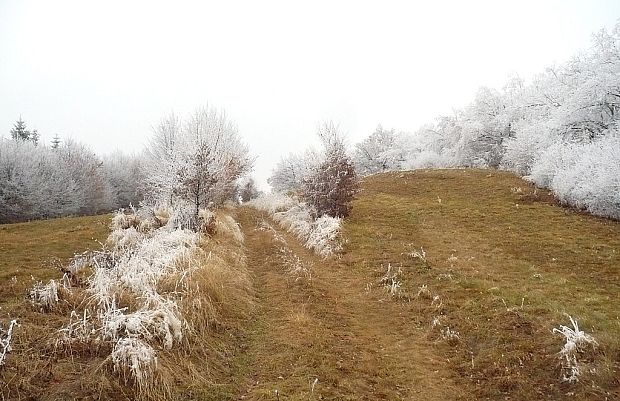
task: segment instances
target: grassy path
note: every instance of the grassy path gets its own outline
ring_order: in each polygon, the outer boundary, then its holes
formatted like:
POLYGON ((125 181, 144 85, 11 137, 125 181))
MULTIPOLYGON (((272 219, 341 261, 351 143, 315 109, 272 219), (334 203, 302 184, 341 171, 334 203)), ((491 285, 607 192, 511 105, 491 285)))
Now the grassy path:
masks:
POLYGON ((464 393, 455 388, 445 360, 435 354, 422 326, 414 324, 401 303, 379 299, 386 294, 365 291, 368 277, 339 263, 322 260, 300 246, 296 240, 273 225, 257 211, 245 208, 237 216, 245 232, 249 267, 254 271, 259 309, 247 340, 246 349, 240 358, 239 376, 245 378, 239 399, 290 400, 327 399, 349 400, 402 399, 452 400, 465 398, 464 393))
POLYGON ((484 170, 422 170, 413 172, 385 174, 366 178, 351 215, 344 223, 345 248, 339 257, 323 261, 299 245, 297 240, 264 222, 266 218, 253 210, 241 209, 239 218, 246 234, 250 269, 254 271, 260 307, 247 342, 238 377, 247 378, 241 391, 245 399, 279 399, 305 399, 367 400, 376 399, 479 400, 534 399, 612 400, 620 397, 620 224, 563 208, 549 194, 508 173, 484 170), (567 314, 577 319, 581 329, 595 337, 600 346, 577 354, 582 372, 578 383, 562 381, 567 372, 558 355, 566 340, 552 329, 570 324, 567 314), (391 295, 381 281, 389 268, 397 285, 391 295))

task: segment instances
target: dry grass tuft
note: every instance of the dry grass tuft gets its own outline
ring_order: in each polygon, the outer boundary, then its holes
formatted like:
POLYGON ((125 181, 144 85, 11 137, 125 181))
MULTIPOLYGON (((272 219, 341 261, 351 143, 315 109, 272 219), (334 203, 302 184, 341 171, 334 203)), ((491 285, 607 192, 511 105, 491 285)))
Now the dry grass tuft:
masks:
POLYGON ((226 375, 226 355, 235 349, 234 339, 252 309, 253 297, 240 230, 231 215, 218 212, 219 229, 210 237, 204 236, 194 243, 179 236, 176 231, 143 224, 147 219, 138 214, 116 214, 104 251, 78 255, 74 260, 63 263, 63 271, 52 270, 40 278, 55 277, 46 284, 24 283, 31 300, 17 299, 6 310, 20 310, 25 302, 34 304, 21 317, 22 327, 13 339, 14 349, 0 375, 5 384, 0 390, 3 397, 25 396, 38 397, 45 393, 46 399, 85 398, 166 400, 193 398, 198 392, 206 394, 226 375), (180 254, 167 246, 173 245, 178 240, 180 254), (120 264, 127 267, 127 274, 118 268, 120 264), (155 248, 164 245, 161 253, 155 248))

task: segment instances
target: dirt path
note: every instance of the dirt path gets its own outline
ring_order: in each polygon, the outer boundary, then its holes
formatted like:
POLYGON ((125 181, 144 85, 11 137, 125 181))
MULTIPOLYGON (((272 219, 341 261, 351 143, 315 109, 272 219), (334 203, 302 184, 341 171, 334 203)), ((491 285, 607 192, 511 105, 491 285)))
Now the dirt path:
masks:
POLYGON ((367 291, 366 286, 374 280, 370 277, 364 277, 363 270, 334 261, 324 261, 302 247, 296 239, 281 230, 262 213, 247 208, 240 211, 238 219, 245 233, 249 267, 254 273, 259 307, 250 328, 242 354, 238 358, 237 380, 240 388, 239 399, 297 400, 328 399, 346 400, 405 399, 446 400, 467 399, 468 395, 454 385, 447 360, 443 360, 433 351, 434 345, 427 337, 423 322, 414 325, 405 304, 381 299, 381 292, 367 291))

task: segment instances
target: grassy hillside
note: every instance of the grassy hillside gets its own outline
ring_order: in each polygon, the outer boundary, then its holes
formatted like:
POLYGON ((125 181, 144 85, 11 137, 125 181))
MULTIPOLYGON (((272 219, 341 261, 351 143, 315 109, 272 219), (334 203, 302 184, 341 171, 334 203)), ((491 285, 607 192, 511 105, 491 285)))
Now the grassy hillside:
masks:
POLYGON ((484 170, 436 170, 383 174, 365 179, 360 196, 355 202, 352 216, 345 222, 345 236, 348 241, 342 263, 354 272, 375 272, 375 278, 383 277, 389 263, 402 284, 396 298, 405 303, 413 325, 422 316, 430 338, 437 339, 436 347, 442 356, 449 359, 459 381, 475 398, 560 399, 566 394, 574 394, 577 399, 611 399, 620 395, 620 224, 561 207, 545 190, 538 189, 509 173, 484 170), (553 328, 570 323, 566 313, 578 320, 580 328, 594 335, 599 344, 598 350, 579 355, 585 366, 580 383, 573 385, 561 382, 562 371, 558 354, 564 342, 562 335, 552 333, 553 328), (439 341, 447 327, 458 333, 458 340, 439 341), (420 254, 423 247, 426 258, 411 255, 415 249, 420 254), (431 328, 435 317, 440 323, 431 328))
MULTIPOLYGON (((345 245, 341 255, 324 260, 302 247, 292 235, 284 232, 262 212, 244 207, 236 212, 246 238, 245 248, 257 306, 249 316, 225 311, 234 276, 212 298, 214 307, 196 310, 193 318, 222 309, 221 317, 209 332, 209 345, 199 352, 170 353, 180 368, 191 362, 194 381, 175 380, 170 396, 177 399, 307 400, 312 399, 362 400, 387 399, 469 400, 488 399, 617 400, 620 396, 620 223, 562 207, 544 190, 537 189, 510 173, 484 170, 425 170, 377 175, 364 179, 351 216, 343 222, 345 245), (571 324, 567 315, 577 319, 580 329, 594 336, 599 346, 577 354, 583 371, 577 384, 561 381, 565 371, 558 355, 566 340, 552 329, 571 324)), ((10 399, 31 397, 43 399, 97 398, 134 399, 132 386, 118 386, 120 380, 96 351, 76 350, 67 357, 50 345, 57 329, 66 323, 68 312, 40 313, 23 297, 35 281, 59 277, 56 258, 62 261, 88 248, 95 248, 108 235, 108 215, 0 226, 0 322, 16 317, 21 321, 7 365, 0 369, 0 394, 10 399)), ((210 245, 222 250, 229 240, 216 238, 210 245)))
POLYGON ((0 225, 0 284, 0 306, 3 306, 0 318, 8 317, 7 304, 12 303, 24 296, 27 288, 31 287, 34 281, 45 281, 52 278, 58 278, 59 272, 57 268, 60 264, 66 262, 77 253, 90 249, 96 249, 100 247, 99 241, 104 241, 109 232, 110 215, 64 218, 36 221, 24 223, 0 225))

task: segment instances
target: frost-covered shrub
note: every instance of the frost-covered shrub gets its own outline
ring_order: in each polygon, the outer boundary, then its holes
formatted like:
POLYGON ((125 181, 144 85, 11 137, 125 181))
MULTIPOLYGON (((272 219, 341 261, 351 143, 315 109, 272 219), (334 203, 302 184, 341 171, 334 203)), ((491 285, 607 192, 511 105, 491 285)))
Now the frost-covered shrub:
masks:
POLYGON ((581 373, 580 364, 577 359, 578 354, 583 352, 588 346, 593 347, 599 346, 592 336, 580 330, 576 321, 570 316, 568 316, 573 327, 572 328, 562 325, 558 328, 553 328, 553 333, 558 333, 564 336, 566 342, 559 354, 562 361, 562 366, 565 373, 562 380, 572 383, 577 382, 581 373))
POLYGON ((312 210, 304 203, 300 203, 287 210, 280 211, 272 214, 272 218, 281 226, 298 237, 303 240, 307 240, 311 233, 313 223, 312 210))
POLYGON ((247 205, 268 213, 268 214, 273 215, 274 213, 288 210, 295 206, 297 203, 294 199, 288 196, 281 193, 272 193, 264 194, 246 203, 247 205))
POLYGON ((408 154, 402 164, 402 170, 409 170, 433 168, 446 168, 455 167, 457 164, 453 158, 449 156, 439 154, 431 150, 425 150, 418 153, 408 154))
POLYGON ((569 143, 552 145, 534 164, 531 173, 527 178, 537 185, 550 188, 560 201, 577 207, 586 209, 594 214, 620 219, 620 134, 616 131, 588 143, 582 144, 569 143))

